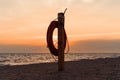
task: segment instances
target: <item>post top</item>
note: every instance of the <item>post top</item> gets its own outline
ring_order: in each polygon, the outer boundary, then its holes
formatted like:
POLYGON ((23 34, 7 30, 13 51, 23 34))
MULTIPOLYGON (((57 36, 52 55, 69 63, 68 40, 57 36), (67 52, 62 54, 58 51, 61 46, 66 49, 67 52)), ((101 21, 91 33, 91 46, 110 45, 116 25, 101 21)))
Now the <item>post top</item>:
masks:
POLYGON ((66 13, 67 7, 64 12, 59 12, 58 15, 64 15, 66 13))
POLYGON ((58 13, 58 15, 65 15, 63 14, 65 13, 62 12, 58 13))

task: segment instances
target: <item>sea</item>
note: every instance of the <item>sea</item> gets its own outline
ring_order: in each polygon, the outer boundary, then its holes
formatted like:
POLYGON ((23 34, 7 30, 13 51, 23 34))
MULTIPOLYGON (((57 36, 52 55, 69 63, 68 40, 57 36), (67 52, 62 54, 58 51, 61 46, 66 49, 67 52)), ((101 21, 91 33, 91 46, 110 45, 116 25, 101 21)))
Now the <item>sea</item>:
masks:
MULTIPOLYGON (((11 66, 16 65, 26 65, 30 64, 43 63, 47 63, 56 62, 58 61, 58 57, 56 57, 49 53, 0 53, 0 66, 4 66, 9 65, 11 66)), ((120 53, 68 53, 66 54, 65 55, 65 61, 75 61, 85 59, 90 59, 105 58, 112 58, 119 57, 120 55, 120 53)))

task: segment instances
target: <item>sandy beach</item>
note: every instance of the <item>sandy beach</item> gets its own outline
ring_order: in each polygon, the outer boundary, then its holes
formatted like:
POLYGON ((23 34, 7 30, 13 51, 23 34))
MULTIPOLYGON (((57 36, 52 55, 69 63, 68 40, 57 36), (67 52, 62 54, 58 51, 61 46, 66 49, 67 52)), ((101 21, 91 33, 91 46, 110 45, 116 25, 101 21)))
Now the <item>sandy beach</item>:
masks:
POLYGON ((8 66, 1 66, 0 69, 0 80, 120 80, 120 57, 116 57, 118 58, 102 58, 90 60, 88 59, 84 59, 76 61, 69 61, 65 62, 65 70, 60 72, 58 71, 57 67, 57 63, 42 63, 36 64, 24 65, 8 66))

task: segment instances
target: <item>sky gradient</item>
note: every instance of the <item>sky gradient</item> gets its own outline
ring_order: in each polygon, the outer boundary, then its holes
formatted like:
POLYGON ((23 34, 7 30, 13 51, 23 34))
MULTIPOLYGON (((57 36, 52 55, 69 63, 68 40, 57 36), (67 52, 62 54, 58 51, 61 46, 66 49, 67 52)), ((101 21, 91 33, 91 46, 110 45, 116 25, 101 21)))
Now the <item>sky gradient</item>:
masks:
POLYGON ((70 43, 81 40, 98 39, 110 39, 115 40, 120 39, 120 0, 0 0, 0 44, 12 44, 37 45, 46 46, 46 35, 47 29, 51 21, 55 19, 57 17, 57 13, 59 12, 63 12, 65 8, 69 8, 68 9, 65 15, 66 18, 65 23, 65 27, 68 37, 70 43))

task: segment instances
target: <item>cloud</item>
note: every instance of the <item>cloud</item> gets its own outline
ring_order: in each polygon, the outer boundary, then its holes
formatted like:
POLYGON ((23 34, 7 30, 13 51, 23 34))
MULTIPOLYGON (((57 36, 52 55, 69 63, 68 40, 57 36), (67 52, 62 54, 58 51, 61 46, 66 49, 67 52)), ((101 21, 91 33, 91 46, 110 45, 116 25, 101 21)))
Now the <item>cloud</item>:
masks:
POLYGON ((72 35, 68 35, 68 39, 69 41, 73 41, 86 40, 100 40, 98 39, 107 40, 113 40, 120 39, 120 33, 119 32, 115 32, 113 33, 101 33, 87 34, 80 34, 72 35))
POLYGON ((76 37, 89 36, 109 36, 116 35, 120 35, 120 32, 112 32, 110 33, 98 33, 90 34, 86 34, 74 35, 69 35, 69 37, 76 37))
POLYGON ((75 53, 120 53, 120 40, 86 40, 84 41, 80 41, 76 42, 73 46, 70 47, 70 52, 75 53))
POLYGON ((22 40, 27 39, 29 40, 34 39, 32 40, 37 39, 46 39, 46 36, 41 36, 37 35, 39 36, 35 36, 23 37, 17 37, 17 39, 24 39, 22 40))
POLYGON ((82 0, 83 3, 93 3, 95 1, 93 0, 82 0))
POLYGON ((49 52, 47 48, 42 46, 37 46, 23 45, 14 45, 10 44, 12 45, 0 45, 0 53, 48 53, 49 52))

